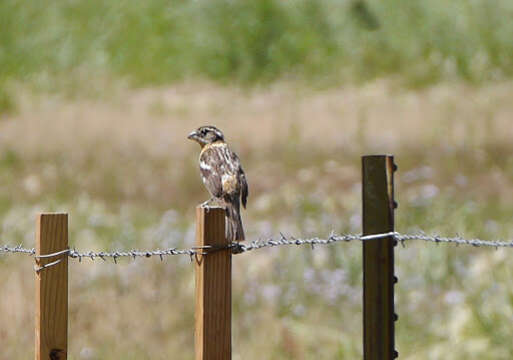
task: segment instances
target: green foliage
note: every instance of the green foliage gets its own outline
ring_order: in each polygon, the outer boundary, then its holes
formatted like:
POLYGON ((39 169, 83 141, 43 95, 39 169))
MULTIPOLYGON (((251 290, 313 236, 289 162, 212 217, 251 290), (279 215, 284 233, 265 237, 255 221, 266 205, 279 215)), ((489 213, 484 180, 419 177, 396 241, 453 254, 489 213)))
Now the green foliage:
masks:
POLYGON ((15 107, 15 103, 14 100, 8 91, 0 85, 0 115, 4 113, 8 113, 13 111, 15 107))
POLYGON ((420 85, 455 79, 479 82, 511 77, 513 66, 513 22, 509 21, 513 14, 513 4, 506 0, 490 1, 480 0, 474 1, 456 0, 450 3, 440 0, 345 1, 325 0, 260 0, 256 1, 230 0, 197 1, 187 0, 174 1, 152 0, 144 2, 128 0, 113 3, 101 0, 64 2, 60 1, 28 2, 5 0, 0 3, 0 77, 53 85, 55 75, 71 77, 80 69, 99 74, 111 73, 129 77, 137 84, 161 84, 192 77, 253 84, 285 78, 294 78, 317 82, 362 81, 395 74, 407 84, 420 85))

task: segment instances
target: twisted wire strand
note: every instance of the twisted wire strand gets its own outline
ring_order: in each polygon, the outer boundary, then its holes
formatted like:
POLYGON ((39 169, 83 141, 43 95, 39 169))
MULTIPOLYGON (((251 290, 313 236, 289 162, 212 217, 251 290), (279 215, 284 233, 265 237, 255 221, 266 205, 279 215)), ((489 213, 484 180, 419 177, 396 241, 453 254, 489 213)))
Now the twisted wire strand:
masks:
POLYGON ((122 258, 127 257, 135 259, 135 258, 140 257, 149 258, 153 256, 157 256, 163 261, 164 256, 183 255, 193 256, 200 253, 197 248, 183 249, 169 248, 167 249, 143 250, 115 251, 113 252, 95 252, 91 251, 85 252, 80 252, 73 249, 69 253, 69 257, 77 259, 81 262, 83 258, 88 258, 92 260, 99 258, 105 261, 110 257, 116 264, 118 258, 122 258))
POLYGON ((428 242, 441 243, 450 243, 458 245, 467 245, 475 247, 482 247, 505 248, 509 248, 513 247, 513 241, 497 241, 483 240, 475 238, 470 239, 466 239, 460 236, 453 237, 435 236, 428 235, 424 233, 410 234, 398 234, 394 237, 401 242, 413 240, 419 240, 428 242))
POLYGON ((10 247, 6 245, 2 245, 1 247, 0 245, 0 254, 3 253, 21 253, 33 256, 35 255, 35 249, 33 248, 23 248, 22 245, 18 245, 14 247, 10 247))
POLYGON ((294 245, 309 245, 313 248, 317 245, 328 245, 337 242, 366 241, 398 235, 396 232, 390 232, 378 234, 366 235, 351 234, 337 235, 332 232, 327 239, 323 239, 316 237, 304 239, 296 238, 292 236, 286 237, 284 234, 280 233, 280 238, 276 239, 272 238, 265 240, 257 240, 247 244, 238 244, 234 245, 235 251, 237 253, 249 252, 250 251, 267 247, 294 245))

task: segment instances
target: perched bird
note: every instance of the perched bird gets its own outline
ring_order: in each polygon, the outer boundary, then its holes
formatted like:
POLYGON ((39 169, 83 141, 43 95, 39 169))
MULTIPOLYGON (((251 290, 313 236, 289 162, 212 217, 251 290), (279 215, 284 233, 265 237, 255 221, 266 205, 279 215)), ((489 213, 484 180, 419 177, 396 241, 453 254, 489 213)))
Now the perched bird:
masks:
POLYGON ((212 198, 202 205, 207 205, 213 201, 218 201, 225 207, 227 220, 226 233, 227 239, 231 241, 241 241, 245 239, 240 212, 240 200, 245 209, 248 195, 248 186, 245 174, 241 166, 238 156, 233 152, 225 141, 223 133, 214 126, 202 126, 188 135, 188 139, 194 140, 201 146, 201 150, 199 158, 199 164, 201 176, 204 183, 212 198))

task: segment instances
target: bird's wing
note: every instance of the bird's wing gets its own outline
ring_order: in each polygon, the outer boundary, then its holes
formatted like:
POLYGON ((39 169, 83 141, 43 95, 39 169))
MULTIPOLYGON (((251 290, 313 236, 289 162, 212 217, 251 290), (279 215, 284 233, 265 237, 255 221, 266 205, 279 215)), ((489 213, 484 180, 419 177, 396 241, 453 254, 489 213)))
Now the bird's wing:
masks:
POLYGON ((243 207, 245 208, 247 200, 248 192, 248 186, 245 174, 241 165, 240 160, 236 153, 229 149, 229 158, 231 165, 231 171, 237 174, 237 180, 239 187, 240 191, 240 195, 242 202, 243 207))
POLYGON ((246 208, 247 199, 248 195, 248 186, 245 174, 241 166, 239 169, 239 180, 241 187, 241 199, 243 207, 246 208))
POLYGON ((222 180, 223 170, 222 164, 223 160, 219 151, 219 149, 213 147, 205 150, 201 153, 200 160, 200 171, 202 179, 207 189, 211 195, 217 198, 221 198, 223 194, 222 180))

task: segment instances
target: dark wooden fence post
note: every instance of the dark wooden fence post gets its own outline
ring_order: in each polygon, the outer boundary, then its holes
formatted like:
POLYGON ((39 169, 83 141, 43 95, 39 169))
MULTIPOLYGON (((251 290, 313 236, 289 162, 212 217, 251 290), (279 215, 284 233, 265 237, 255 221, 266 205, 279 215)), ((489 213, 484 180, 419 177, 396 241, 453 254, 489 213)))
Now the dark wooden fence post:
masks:
POLYGON ((36 287, 35 330, 35 360, 67 360, 68 314, 68 256, 65 252, 68 248, 68 214, 40 214, 37 219, 36 238, 36 287), (62 251, 65 253, 55 256, 38 258, 42 256, 57 253, 62 251))
MULTIPOLYGON (((206 255, 197 255, 195 268, 196 274, 196 298, 195 321, 195 348, 196 360, 231 360, 231 278, 232 254, 230 249, 215 251, 205 249, 204 252, 211 252, 206 255)), ((225 235, 225 210, 221 208, 209 208, 197 207, 197 215, 196 244, 198 248, 223 246, 228 244, 225 235)))
MULTIPOLYGON (((385 238, 363 241, 363 342, 364 360, 392 360, 398 356, 395 347, 394 322, 398 319, 394 311, 394 284, 396 280, 394 273, 394 248, 396 241, 393 236, 385 238)), ((394 209, 396 205, 394 198, 394 173, 396 169, 393 156, 384 155, 362 156, 363 235, 367 235, 390 232, 394 231, 394 209)))

